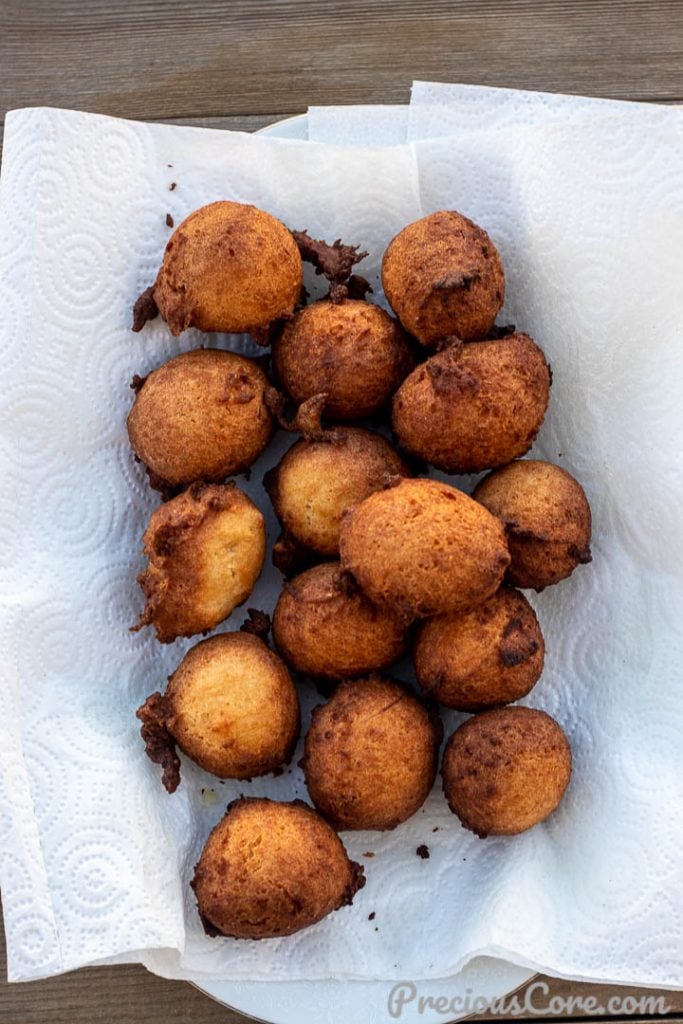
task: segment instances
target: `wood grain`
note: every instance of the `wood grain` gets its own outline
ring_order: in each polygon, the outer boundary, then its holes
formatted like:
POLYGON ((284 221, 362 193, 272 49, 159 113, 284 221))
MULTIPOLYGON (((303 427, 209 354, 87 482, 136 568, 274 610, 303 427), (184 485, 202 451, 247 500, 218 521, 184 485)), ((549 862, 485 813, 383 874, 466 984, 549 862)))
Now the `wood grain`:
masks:
POLYGON ((683 98, 683 5, 680 0, 569 2, 562 0, 465 0, 453 2, 402 0, 231 0, 129 0, 4 0, 0 8, 0 109, 45 103, 148 119, 302 112, 308 104, 407 101, 412 78, 428 78, 654 100, 683 98))
MULTIPOLYGON (((412 79, 456 81, 664 102, 683 101, 683 3, 679 0, 571 0, 315 0, 82 0, 0 0, 0 126, 8 109, 29 105, 65 106, 126 117, 251 131, 314 104, 407 102, 412 79)), ((138 966, 92 968, 42 982, 10 986, 0 977, 0 1024, 165 1024, 173 1021, 234 1024, 246 1018, 211 1001, 192 986, 158 979, 138 966)), ((637 994, 641 990, 581 985, 547 978, 553 995, 595 994, 601 1004, 614 992, 637 994)), ((683 1021, 683 993, 664 993, 671 1021, 683 1021)), ((0 962, 5 963, 4 936, 0 928, 0 962)))

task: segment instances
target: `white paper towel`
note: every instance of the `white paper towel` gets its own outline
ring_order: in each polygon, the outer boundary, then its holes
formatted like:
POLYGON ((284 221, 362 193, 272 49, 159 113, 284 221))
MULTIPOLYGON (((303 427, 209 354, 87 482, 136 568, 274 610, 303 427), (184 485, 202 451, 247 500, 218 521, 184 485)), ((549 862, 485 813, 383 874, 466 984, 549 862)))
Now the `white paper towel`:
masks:
POLYGON ((465 135, 514 127, 524 127, 546 123, 568 123, 606 117, 628 118, 645 126, 680 123, 680 107, 637 102, 452 83, 416 81, 412 85, 410 105, 369 105, 309 106, 307 114, 307 136, 311 141, 348 145, 394 145, 406 142, 451 136, 458 141, 465 135))
MULTIPOLYGON (((451 142, 357 150, 182 128, 133 124, 101 117, 40 109, 9 115, 0 195, 0 289, 3 362, 0 525, 3 664, 0 703, 1 812, 0 869, 12 979, 36 977, 107 959, 138 960, 168 976, 251 978, 423 978, 450 975, 475 954, 499 956, 565 976, 657 985, 682 985, 683 816, 680 675, 681 468, 680 365, 677 343, 683 323, 683 298, 678 280, 683 250, 680 138, 659 130, 617 133, 546 126, 463 150, 451 142), (153 277, 168 232, 163 222, 219 197, 257 202, 292 226, 366 245, 374 283, 383 246, 402 225, 421 214, 417 166, 427 209, 443 189, 442 205, 459 207, 489 228, 508 262, 508 315, 536 336, 555 368, 551 409, 534 452, 565 465, 585 483, 595 513, 594 563, 534 600, 548 643, 547 671, 527 702, 545 708, 561 720, 573 744, 576 771, 565 801, 552 819, 521 837, 480 840, 461 829, 436 788, 423 811, 391 834, 345 834, 350 854, 365 864, 369 882, 350 907, 292 938, 256 943, 205 938, 187 884, 202 841, 230 799, 239 793, 306 796, 298 768, 276 779, 221 784, 184 761, 182 788, 171 798, 160 788, 158 769, 144 758, 133 710, 172 670, 191 640, 161 648, 150 635, 126 632, 142 603, 135 587, 140 536, 155 501, 128 450, 124 426, 129 378, 206 339, 194 334, 173 340, 159 321, 137 336, 128 331, 131 301, 153 277), (202 787, 217 791, 217 804, 205 806, 202 787), (421 842, 430 846, 429 861, 414 855, 421 842)), ((246 489, 270 512, 259 478, 291 441, 284 437, 256 468, 246 489)), ((272 608, 277 574, 269 567, 249 604, 272 608)), ((320 700, 315 692, 303 692, 306 708, 320 700)), ((448 715, 448 730, 463 716, 448 715)))
POLYGON ((672 112, 678 112, 681 108, 638 102, 453 83, 415 81, 412 86, 405 137, 410 141, 449 136, 458 137, 466 133, 527 126, 532 124, 577 122, 596 117, 610 116, 638 118, 642 114, 646 124, 666 122, 672 112))
POLYGON ((407 139, 410 111, 407 105, 364 104, 359 105, 325 106, 310 106, 307 113, 308 137, 311 141, 341 145, 359 146, 396 145, 405 143, 407 139))

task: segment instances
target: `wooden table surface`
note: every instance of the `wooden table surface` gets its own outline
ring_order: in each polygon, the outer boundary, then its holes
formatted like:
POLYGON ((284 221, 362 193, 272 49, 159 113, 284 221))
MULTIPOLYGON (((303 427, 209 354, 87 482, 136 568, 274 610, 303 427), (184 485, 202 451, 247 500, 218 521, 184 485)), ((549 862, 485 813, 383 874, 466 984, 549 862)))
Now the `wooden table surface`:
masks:
MULTIPOLYGON (((140 119, 253 130, 284 116, 303 112, 309 104, 407 103, 412 79, 455 81, 662 102, 683 101, 683 2, 524 0, 344 0, 182 0, 0 0, 0 119, 8 109, 28 105, 56 105, 140 119)), ((88 969, 48 981, 12 986, 0 981, 0 1024, 156 1024, 191 1020, 195 1024, 244 1020, 240 1015, 214 1003, 188 984, 164 981, 135 966, 88 969)), ((617 989, 549 981, 553 994, 595 994, 600 1004, 617 989)), ((683 1021, 683 993, 663 993, 671 1019, 683 1021)), ((631 1003, 630 1021, 648 1019, 652 1015, 631 1003)), ((585 1016, 575 1007, 572 1018, 585 1016)))

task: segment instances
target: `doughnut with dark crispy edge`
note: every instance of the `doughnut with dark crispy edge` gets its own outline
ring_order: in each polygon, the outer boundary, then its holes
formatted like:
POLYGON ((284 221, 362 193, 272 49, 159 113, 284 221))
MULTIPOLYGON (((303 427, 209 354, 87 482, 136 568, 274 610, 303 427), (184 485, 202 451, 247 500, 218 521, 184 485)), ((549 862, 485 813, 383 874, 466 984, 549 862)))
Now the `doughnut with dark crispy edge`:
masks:
POLYGON ((272 215, 254 206, 228 201, 217 201, 197 209, 181 222, 169 239, 155 284, 142 295, 136 305, 133 330, 138 330, 158 311, 174 336, 191 327, 204 331, 235 333, 266 331, 272 323, 291 315, 300 297, 303 279, 302 259, 292 233, 272 215))
POLYGON ((141 462, 147 466, 156 485, 171 489, 199 480, 218 482, 231 475, 247 470, 268 444, 273 432, 273 421, 264 400, 269 383, 264 373, 254 361, 227 351, 212 349, 198 349, 175 356, 136 385, 136 398, 127 420, 128 431, 132 447, 141 462))
POLYGON ((382 266, 382 283, 388 301, 406 330, 428 347, 455 336, 464 341, 487 337, 504 300, 505 282, 503 267, 496 247, 484 229, 456 211, 438 211, 406 226, 390 243, 384 255, 382 266))
POLYGON ((328 702, 314 710, 309 731, 306 737, 303 767, 309 793, 317 809, 337 830, 390 830, 409 818, 422 806, 430 791, 436 775, 442 728, 440 720, 421 703, 405 685, 376 675, 364 679, 342 682, 328 702))
POLYGON ((413 647, 413 661, 418 682, 425 695, 443 705, 457 710, 473 712, 510 703, 523 697, 531 690, 541 675, 544 659, 544 641, 536 615, 524 595, 504 585, 484 602, 469 610, 437 616, 419 623, 413 647))
MULTIPOLYGON (((204 769, 221 778, 248 779, 267 774, 290 761, 298 736, 300 719, 297 693, 285 664, 260 638, 246 631, 220 634, 201 641, 189 650, 169 680, 164 695, 153 693, 137 713, 143 722, 143 729, 149 734, 151 718, 155 718, 156 729, 149 755, 155 761, 162 730, 189 757, 204 769)), ((180 781, 178 772, 170 786, 165 776, 162 781, 171 793, 180 781)))
POLYGON ((451 346, 419 365, 404 381, 393 399, 393 428, 401 448, 448 473, 470 473, 505 464, 529 450, 543 421, 549 400, 550 378, 549 367, 541 350, 527 334, 513 333, 502 338, 451 346))
POLYGON ((319 679, 337 680, 356 677, 385 668, 402 655, 407 647, 407 622, 389 609, 376 606, 361 592, 352 577, 342 571, 337 561, 314 566, 286 583, 277 603, 273 618, 273 635, 277 648, 288 663, 298 671, 319 679))
POLYGON ((144 552, 150 562, 137 579, 148 601, 135 630, 153 624, 159 640, 164 643, 213 629, 249 596, 262 569, 265 553, 265 526, 262 514, 249 498, 232 484, 193 484, 186 490, 154 511, 143 538, 144 552))
POLYGON ((349 859, 342 842, 331 827, 312 809, 301 801, 287 803, 261 798, 240 798, 229 805, 226 814, 210 834, 202 852, 191 884, 197 899, 198 911, 208 935, 250 939, 261 939, 290 935, 314 924, 332 912, 352 903, 355 894, 365 883, 363 868, 349 859))
POLYGON ((460 819, 464 827, 483 838, 489 835, 513 835, 527 830, 550 815, 560 803, 570 779, 572 764, 571 748, 563 731, 554 719, 542 711, 519 706, 511 706, 488 711, 467 719, 451 736, 445 748, 442 766, 443 788, 450 808, 460 819))
POLYGON ((521 460, 494 471, 482 480, 472 496, 501 521, 505 527, 511 559, 506 578, 513 586, 541 590, 569 576, 577 566, 591 561, 591 511, 583 489, 576 479, 559 466, 540 460, 521 460))
POLYGON ((350 572, 371 600, 390 607, 410 618, 422 618, 446 612, 462 610, 480 603, 498 589, 510 559, 501 523, 489 513, 481 515, 482 507, 462 492, 442 482, 428 479, 403 479, 394 486, 375 493, 345 513, 342 520, 340 555, 342 567, 350 572))

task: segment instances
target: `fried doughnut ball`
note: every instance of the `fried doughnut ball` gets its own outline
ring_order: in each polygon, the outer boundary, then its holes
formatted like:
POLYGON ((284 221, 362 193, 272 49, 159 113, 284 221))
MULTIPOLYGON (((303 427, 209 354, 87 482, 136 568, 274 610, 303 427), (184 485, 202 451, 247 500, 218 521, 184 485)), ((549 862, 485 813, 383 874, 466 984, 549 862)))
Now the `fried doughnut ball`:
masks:
POLYGON ((483 516, 477 502, 449 485, 430 479, 407 479, 386 490, 377 492, 343 515, 340 549, 342 567, 352 573, 372 602, 392 607, 408 617, 417 618, 468 608, 481 602, 498 589, 510 560, 502 525, 490 514, 483 516))
POLYGON ((127 423, 131 444, 137 456, 149 468, 154 483, 163 488, 182 486, 197 480, 220 481, 233 474, 245 471, 264 450, 273 433, 273 421, 263 399, 269 380, 254 361, 227 351, 212 349, 199 349, 179 355, 161 366, 140 383, 127 423))
POLYGON ((289 935, 314 924, 332 912, 351 903, 356 893, 366 883, 362 866, 350 860, 341 841, 332 828, 312 809, 301 801, 279 802, 264 798, 240 798, 229 805, 226 814, 210 834, 202 852, 191 884, 197 899, 198 909, 207 934, 249 939, 261 939, 289 935))
POLYGON ((328 702, 315 709, 306 739, 303 765, 307 787, 315 806, 337 830, 391 830, 411 816, 424 804, 434 782, 442 733, 441 722, 402 684, 375 676, 342 683, 328 702))
POLYGON ((453 346, 433 356, 414 370, 396 393, 393 404, 393 427, 399 443, 403 448, 448 473, 469 473, 505 464, 529 450, 542 423, 549 399, 550 377, 548 365, 541 350, 527 334, 514 333, 502 338, 453 346))
POLYGON ((273 344, 273 360, 275 369, 282 386, 297 404, 323 392, 328 394, 324 412, 332 421, 346 421, 367 417, 386 404, 414 364, 411 350, 400 325, 381 308, 365 301, 348 299, 338 303, 327 300, 318 301, 299 311, 286 325, 281 335, 273 344))
MULTIPOLYGON (((138 712, 149 754, 156 761, 155 753, 167 732, 168 739, 205 770, 222 778, 247 779, 266 774, 289 762, 298 738, 300 719, 297 693, 285 664, 260 638, 245 632, 222 634, 203 640, 189 650, 169 680, 165 694, 154 693, 138 712)), ((163 781, 170 793, 178 787, 178 771, 170 780, 165 771, 163 781)))
POLYGON ((442 767, 443 787, 450 808, 460 819, 464 827, 483 838, 489 835, 511 835, 525 831, 544 819, 558 806, 570 780, 572 761, 571 748, 563 731, 556 721, 544 712, 520 706, 513 706, 488 711, 467 719, 451 736, 445 748, 442 767))
POLYGON ((407 623, 389 609, 376 606, 360 591, 355 582, 336 562, 315 566, 286 583, 276 606, 273 619, 273 636, 280 653, 294 668, 315 678, 335 680, 360 676, 386 667, 403 654, 407 645, 407 623))
POLYGON ((276 469, 266 476, 266 484, 277 515, 285 531, 306 548, 322 556, 333 557, 338 554, 342 514, 349 507, 356 504, 383 486, 388 477, 409 475, 406 464, 386 440, 379 435, 360 428, 349 427, 337 429, 331 435, 335 440, 298 440, 287 452, 276 469))
POLYGON ((590 563, 591 511, 582 486, 567 472, 554 464, 538 460, 522 460, 495 471, 483 479, 472 496, 502 521, 505 527, 512 561, 507 572, 507 579, 515 586, 540 590, 569 576, 579 564, 590 563))
POLYGON ((188 637, 214 628, 248 597, 262 569, 265 553, 265 526, 262 514, 249 498, 232 484, 195 484, 154 511, 143 538, 144 551, 149 561, 148 568, 137 577, 148 603, 135 629, 152 624, 160 641, 167 644, 180 636, 188 637))
POLYGON ((153 290, 154 303, 174 336, 191 327, 204 331, 235 333, 248 332, 265 328, 274 321, 291 314, 300 296, 303 278, 302 263, 298 248, 290 231, 272 215, 253 206, 227 201, 217 201, 202 207, 191 214, 178 226, 169 239, 153 290))
POLYGON ((475 712, 516 701, 528 693, 540 677, 544 660, 544 641, 536 615, 527 600, 519 591, 503 586, 483 603, 468 611, 437 616, 421 623, 416 634, 413 650, 413 660, 418 682, 426 695, 445 706, 463 711, 475 712))
POLYGON ((425 345, 431 346, 454 335, 464 341, 486 337, 504 301, 505 283, 503 267, 496 247, 483 229, 456 211, 438 211, 408 225, 391 241, 384 255, 382 266, 382 282, 387 300, 406 330, 425 345))

